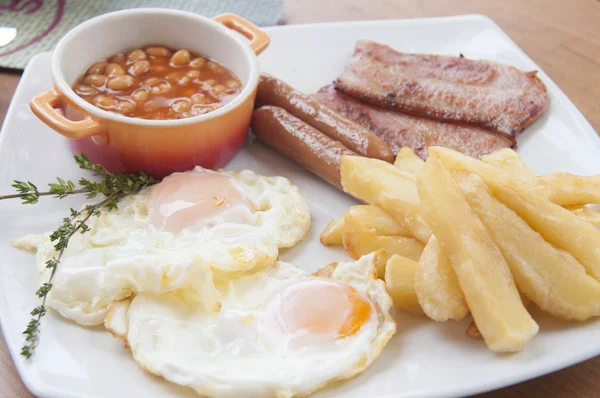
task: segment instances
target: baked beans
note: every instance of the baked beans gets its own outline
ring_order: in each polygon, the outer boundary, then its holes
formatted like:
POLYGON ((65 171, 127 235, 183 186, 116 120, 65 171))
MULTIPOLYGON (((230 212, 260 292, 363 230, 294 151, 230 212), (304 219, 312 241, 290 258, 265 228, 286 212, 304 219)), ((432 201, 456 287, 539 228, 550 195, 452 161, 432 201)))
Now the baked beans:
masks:
POLYGON ((227 68, 214 61, 201 56, 186 49, 173 50, 162 46, 153 45, 143 48, 135 49, 127 53, 114 54, 104 61, 95 63, 74 83, 73 88, 78 95, 88 102, 104 110, 130 117, 159 120, 180 119, 205 114, 223 106, 235 98, 241 92, 242 84, 235 74, 227 68))

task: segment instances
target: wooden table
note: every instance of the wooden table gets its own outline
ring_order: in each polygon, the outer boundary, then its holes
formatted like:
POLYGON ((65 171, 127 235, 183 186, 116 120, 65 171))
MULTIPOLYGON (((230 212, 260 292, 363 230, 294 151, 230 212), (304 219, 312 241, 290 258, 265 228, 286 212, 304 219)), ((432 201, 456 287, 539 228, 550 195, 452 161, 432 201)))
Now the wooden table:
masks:
MULTIPOLYGON (((558 84, 590 121, 596 130, 600 132, 600 27, 600 0, 590 0, 401 0, 287 0, 282 23, 287 24, 357 20, 413 18, 477 13, 489 16, 558 84)), ((555 397, 594 397, 600 395, 600 356, 575 366, 531 381, 479 396, 480 398, 555 397)), ((14 367, 2 338, 0 336, 0 398, 28 398, 33 397, 24 387, 14 367)), ((6 110, 21 74, 0 70, 0 120, 4 119, 6 110)))

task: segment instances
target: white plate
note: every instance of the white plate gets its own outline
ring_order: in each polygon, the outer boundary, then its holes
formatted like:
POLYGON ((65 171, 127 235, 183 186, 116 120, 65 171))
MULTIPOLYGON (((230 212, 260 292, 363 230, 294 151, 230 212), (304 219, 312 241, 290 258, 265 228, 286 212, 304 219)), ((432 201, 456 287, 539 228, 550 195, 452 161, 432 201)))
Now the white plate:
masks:
MULTIPOLYGON (((68 198, 61 201, 47 199, 32 207, 23 206, 15 201, 0 202, 0 318, 7 343, 26 386, 39 397, 134 397, 194 396, 190 391, 170 385, 141 371, 121 344, 100 328, 90 329, 76 326, 51 313, 44 319, 40 344, 32 361, 25 361, 18 355, 22 342, 22 333, 29 318, 28 312, 37 305, 34 293, 37 284, 33 255, 13 249, 7 241, 25 234, 53 230, 71 206, 81 205, 82 198, 68 198)), ((441 324, 404 314, 395 314, 399 330, 375 364, 364 374, 344 384, 320 393, 318 397, 433 397, 465 395, 497 388, 538 376, 584 360, 600 353, 600 321, 581 324, 561 322, 535 312, 541 331, 520 354, 496 356, 480 342, 465 337, 466 322, 441 324)), ((495 60, 526 70, 540 70, 492 21, 479 15, 448 18, 307 25, 269 28, 272 43, 260 58, 261 68, 306 92, 312 92, 333 80, 342 70, 357 39, 372 39, 406 52, 450 54, 495 60)), ((27 67, 9 110, 0 139, 0 193, 11 192, 10 184, 13 179, 30 180, 41 186, 59 176, 76 180, 81 174, 72 161, 64 139, 37 120, 28 107, 29 100, 36 94, 51 87, 49 53, 35 56, 27 67)), ((600 140, 588 122, 544 72, 539 74, 548 88, 552 102, 544 117, 519 136, 519 151, 527 163, 540 173, 567 171, 586 175, 600 172, 600 140)), ((352 205, 353 201, 288 160, 257 143, 246 146, 228 167, 232 169, 250 169, 265 175, 283 175, 299 186, 312 208, 314 221, 307 239, 282 257, 310 271, 333 261, 347 259, 342 251, 323 247, 318 241, 318 235, 328 222, 352 205)))

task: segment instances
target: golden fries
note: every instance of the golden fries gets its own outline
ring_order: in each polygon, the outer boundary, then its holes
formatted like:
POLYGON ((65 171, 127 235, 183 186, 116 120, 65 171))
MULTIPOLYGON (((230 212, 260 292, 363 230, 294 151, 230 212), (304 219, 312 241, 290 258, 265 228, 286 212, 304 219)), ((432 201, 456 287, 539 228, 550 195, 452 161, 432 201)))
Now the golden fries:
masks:
POLYGON ((505 148, 492 153, 491 154, 482 156, 481 160, 485 163, 498 167, 509 172, 514 176, 527 182, 533 186, 538 184, 537 175, 531 168, 529 168, 515 151, 509 148, 505 148))
POLYGON ((465 198, 448 171, 442 168, 442 163, 437 157, 433 156, 430 147, 430 154, 423 171, 419 176, 418 191, 421 201, 421 213, 452 263, 471 312, 489 348, 496 352, 509 352, 521 350, 526 342, 530 340, 538 331, 538 326, 524 307, 505 260, 486 228, 469 206, 465 198))
POLYGON ((485 163, 495 166, 510 173, 515 178, 522 181, 526 185, 536 192, 537 196, 545 199, 550 198, 551 193, 549 188, 539 182, 537 174, 531 169, 525 163, 515 151, 509 148, 505 148, 490 154, 482 156, 481 160, 485 163))
POLYGON ((482 157, 483 162, 500 168, 511 173, 513 177, 520 179, 527 183, 532 188, 554 203, 565 206, 592 204, 600 203, 600 175, 587 177, 574 175, 567 173, 557 173, 541 176, 537 176, 523 161, 513 149, 503 149, 482 157))
POLYGON ((342 245, 343 243, 342 237, 343 233, 344 223, 344 214, 336 219, 330 222, 320 235, 320 242, 324 245, 342 245))
POLYGON ((325 245, 342 245, 343 241, 344 219, 346 214, 350 213, 359 223, 368 228, 374 229, 378 235, 391 236, 412 236, 409 230, 403 225, 393 218, 390 214, 376 206, 372 205, 358 205, 350 208, 346 213, 329 223, 325 230, 321 233, 320 238, 321 243, 325 245))
POLYGON ((406 310, 417 315, 424 315, 423 311, 420 306, 415 291, 415 273, 417 265, 415 261, 399 255, 392 255, 387 262, 385 269, 385 276, 384 278, 387 290, 392 299, 395 308, 406 310))
MULTIPOLYGON (((384 250, 379 250, 374 253, 373 258, 373 264, 378 274, 381 273, 380 279, 383 279, 385 272, 387 262, 391 255, 384 250)), ((334 262, 316 270, 312 275, 321 277, 332 278, 334 271, 339 263, 334 262)))
POLYGON ((395 201, 399 208, 396 213, 402 213, 400 218, 404 218, 404 214, 414 206, 419 204, 419 197, 416 190, 416 177, 400 171, 393 166, 386 162, 379 160, 356 156, 343 156, 341 162, 341 180, 344 191, 370 204, 376 204, 383 200, 395 201))
POLYGON ((334 271, 337 266, 337 262, 333 262, 329 264, 316 270, 312 275, 315 276, 330 278, 332 277, 334 271))
POLYGON ((450 261, 443 251, 436 237, 432 236, 426 246, 418 262, 415 280, 415 289, 420 304, 425 314, 435 321, 442 322, 452 319, 457 321, 463 319, 470 312, 461 289, 455 272, 450 261))
POLYGON ((600 226, 600 212, 585 206, 577 206, 573 207, 567 207, 568 210, 582 219, 596 226, 600 226))
POLYGON ((376 205, 386 211, 410 230, 411 234, 424 243, 428 241, 431 234, 428 226, 418 214, 419 198, 416 187, 416 177, 399 170, 389 163, 379 160, 356 156, 343 156, 341 162, 341 182, 345 192, 372 205, 376 205))
POLYGON ((373 228, 378 235, 391 236, 412 236, 409 230, 390 215, 390 214, 378 207, 373 205, 358 205, 350 208, 346 213, 329 223, 325 230, 321 233, 320 238, 321 243, 325 245, 343 245, 344 216, 349 212, 359 223, 368 228, 373 228))
MULTIPOLYGON (((465 332, 467 336, 473 339, 483 339, 483 337, 474 321, 471 321, 471 322, 465 332)), ((520 293, 520 296, 524 307, 527 309, 531 306, 531 301, 520 293)))
POLYGON ((406 214, 404 221, 408 227, 412 235, 424 244, 426 244, 429 240, 432 235, 431 230, 425 221, 420 213, 420 205, 414 207, 410 212, 406 214))
POLYGON ((412 149, 407 147, 403 147, 399 151, 394 163, 394 166, 400 170, 416 176, 421 172, 424 166, 424 161, 416 155, 412 149))
MULTIPOLYGON (((364 255, 384 248, 390 255, 397 254, 407 257, 414 260, 418 260, 423 250, 424 245, 415 238, 399 236, 388 236, 378 235, 373 228, 369 228, 361 224, 359 220, 351 213, 346 213, 344 220, 343 245, 348 255, 353 259, 357 259, 364 255)), ((382 277, 384 273, 378 271, 378 276, 382 277)))
POLYGON ((465 333, 472 338, 483 338, 490 349, 497 352, 519 351, 540 329, 526 309, 532 301, 542 310, 560 318, 583 321, 600 314, 600 232, 594 225, 600 226, 600 212, 584 205, 600 202, 600 176, 582 177, 564 173, 537 176, 512 149, 503 149, 478 160, 446 148, 429 147, 429 157, 425 163, 406 147, 400 151, 393 166, 383 161, 353 156, 343 156, 341 163, 341 181, 344 191, 370 204, 352 207, 341 217, 330 223, 320 236, 324 244, 342 244, 350 257, 354 259, 378 250, 376 265, 378 276, 384 280, 395 307, 439 321, 461 320, 471 313, 473 320, 465 333))
POLYGON ((518 289, 541 309, 563 319, 573 319, 582 321, 594 316, 600 315, 600 283, 586 273, 584 269, 571 255, 561 252, 546 241, 515 213, 494 198, 488 190, 481 178, 475 175, 470 175, 466 178, 460 179, 459 184, 470 206, 487 227, 507 262, 513 275, 518 289))
POLYGON ((373 261, 377 274, 378 279, 384 279, 385 274, 386 270, 386 266, 389 259, 392 255, 384 249, 380 249, 375 252, 373 259, 373 261))
POLYGON ((474 321, 472 321, 469 325, 465 332, 468 337, 472 339, 483 339, 483 337, 479 329, 474 321))
POLYGON ((555 203, 563 206, 568 205, 572 206, 577 205, 596 204, 600 203, 600 175, 590 176, 579 176, 568 173, 556 173, 537 177, 540 184, 549 188, 550 194, 550 200, 555 203))
POLYGON ((410 231, 403 225, 396 220, 388 213, 377 206, 369 205, 358 205, 350 208, 348 212, 363 225, 374 230, 378 235, 395 236, 411 236, 410 231))
POLYGON ((571 253, 586 269, 591 276, 600 281, 600 253, 598 249, 600 242, 600 231, 595 226, 560 206, 541 198, 533 191, 505 171, 454 151, 439 147, 429 147, 430 156, 441 160, 446 167, 470 172, 479 175, 488 186, 495 197, 516 213, 524 220, 548 242, 571 253))

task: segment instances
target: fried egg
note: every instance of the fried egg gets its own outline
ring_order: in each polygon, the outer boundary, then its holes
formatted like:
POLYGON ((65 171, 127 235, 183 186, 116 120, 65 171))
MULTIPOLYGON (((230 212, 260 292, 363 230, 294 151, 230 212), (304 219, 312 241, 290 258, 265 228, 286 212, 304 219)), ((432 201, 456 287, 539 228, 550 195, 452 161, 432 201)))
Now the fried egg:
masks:
MULTIPOLYGON (((171 175, 158 184, 119 201, 118 209, 102 212, 88 221, 89 231, 72 237, 57 269, 47 304, 65 317, 83 325, 99 325, 104 321, 108 305, 115 300, 121 300, 133 293, 148 292, 161 293, 187 287, 194 288, 192 296, 210 311, 218 311, 220 305, 212 281, 212 272, 241 272, 276 262, 279 248, 292 247, 304 238, 310 225, 310 208, 298 189, 285 178, 260 176, 250 171, 212 171, 198 167, 190 171, 171 175)), ((36 261, 43 282, 47 281, 49 272, 45 264, 57 254, 47 235, 34 235, 18 239, 12 243, 18 247, 37 250, 36 261)))
POLYGON ((230 278, 215 278, 215 287, 220 293, 222 308, 218 313, 209 312, 186 297, 185 290, 167 293, 141 293, 131 299, 112 304, 104 325, 115 335, 125 339, 136 361, 147 371, 174 383, 193 388, 199 395, 211 397, 289 397, 308 394, 335 381, 351 378, 369 367, 395 332, 395 324, 389 314, 391 300, 382 281, 377 279, 373 253, 354 262, 340 263, 332 270, 330 278, 311 275, 288 263, 280 262, 230 278))

